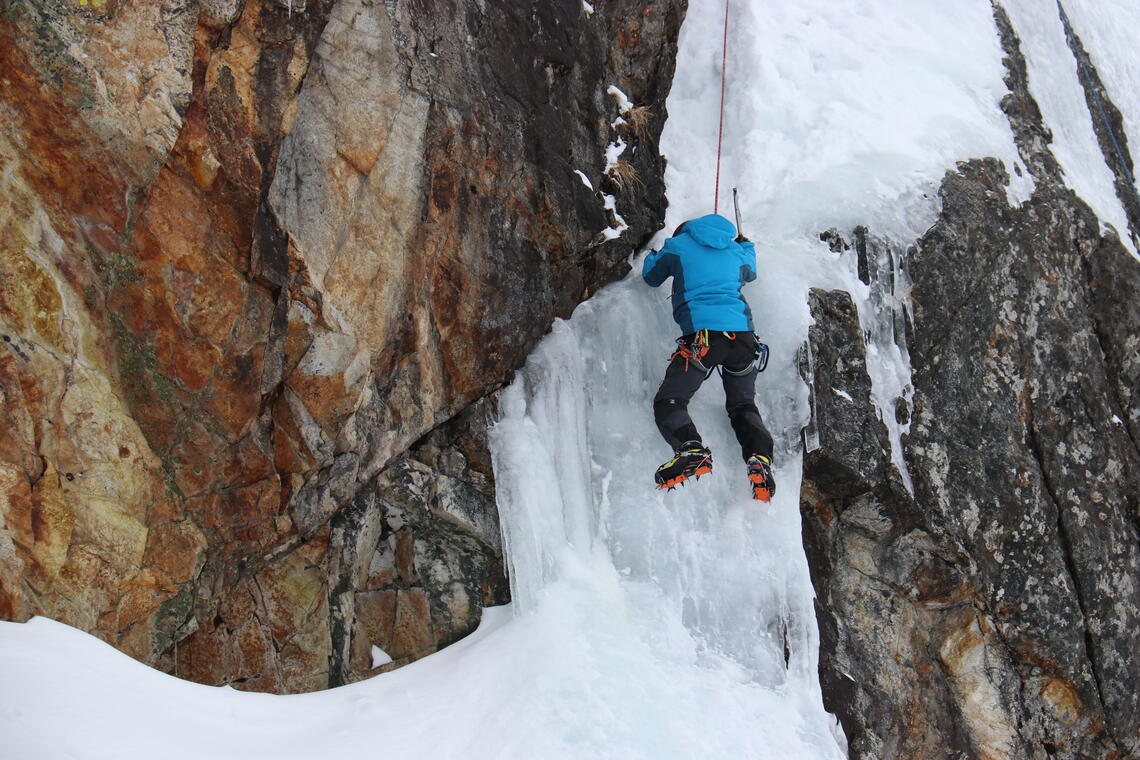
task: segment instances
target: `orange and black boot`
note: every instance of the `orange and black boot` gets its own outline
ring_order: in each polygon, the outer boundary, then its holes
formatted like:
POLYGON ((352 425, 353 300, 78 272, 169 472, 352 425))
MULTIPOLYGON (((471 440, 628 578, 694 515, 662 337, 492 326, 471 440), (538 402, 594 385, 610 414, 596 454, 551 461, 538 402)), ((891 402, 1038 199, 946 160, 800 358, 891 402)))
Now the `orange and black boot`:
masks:
POLYGON ((675 452, 674 457, 659 467, 654 475, 657 488, 666 488, 671 489, 682 484, 689 478, 698 478, 703 475, 710 474, 712 470, 712 459, 710 450, 702 445, 700 441, 691 441, 684 444, 675 452))
POLYGON ((762 455, 754 454, 747 459, 748 475, 752 488, 754 499, 769 502, 775 491, 775 481, 772 473, 770 460, 762 455))

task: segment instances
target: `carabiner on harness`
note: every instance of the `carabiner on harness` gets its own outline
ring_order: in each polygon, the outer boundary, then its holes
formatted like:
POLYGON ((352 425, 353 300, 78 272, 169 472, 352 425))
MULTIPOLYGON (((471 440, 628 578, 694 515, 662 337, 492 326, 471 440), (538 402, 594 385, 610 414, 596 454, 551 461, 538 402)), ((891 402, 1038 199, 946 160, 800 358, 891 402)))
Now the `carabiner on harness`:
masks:
POLYGON ((701 361, 708 353, 710 348, 709 343, 708 330, 700 330, 695 333, 691 342, 686 342, 684 336, 676 340, 678 347, 670 358, 670 362, 679 357, 686 359, 686 372, 690 364, 707 375, 712 373, 712 368, 706 367, 701 361))
POLYGON ((767 367, 769 356, 769 349, 768 345, 757 340, 755 352, 754 365, 757 372, 763 372, 767 367))

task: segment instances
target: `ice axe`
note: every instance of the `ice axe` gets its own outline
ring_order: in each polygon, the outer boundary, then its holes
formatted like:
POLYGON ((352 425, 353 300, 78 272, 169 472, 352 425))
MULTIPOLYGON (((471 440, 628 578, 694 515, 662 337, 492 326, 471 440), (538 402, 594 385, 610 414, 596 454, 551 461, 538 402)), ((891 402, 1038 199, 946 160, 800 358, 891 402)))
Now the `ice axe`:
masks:
POLYGON ((745 237, 741 225, 741 217, 738 196, 737 188, 733 186, 733 199, 735 215, 736 226, 738 234, 737 238, 737 242, 742 241, 745 237))
MULTIPOLYGON (((759 341, 759 336, 756 334, 756 345, 753 364, 749 368, 749 372, 753 366, 757 372, 763 372, 767 367, 769 355, 769 346, 759 341)), ((737 188, 733 187, 733 197, 736 225, 738 233, 736 242, 742 242, 746 239, 741 227, 741 219, 737 188)))

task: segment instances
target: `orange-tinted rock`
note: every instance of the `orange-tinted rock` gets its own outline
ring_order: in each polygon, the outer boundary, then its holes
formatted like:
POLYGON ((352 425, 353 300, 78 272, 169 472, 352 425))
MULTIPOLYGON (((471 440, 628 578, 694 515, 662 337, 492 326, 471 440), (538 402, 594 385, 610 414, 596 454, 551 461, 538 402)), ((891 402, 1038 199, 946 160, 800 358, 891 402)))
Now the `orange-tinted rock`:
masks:
POLYGON ((151 523, 144 558, 144 565, 152 569, 173 584, 182 584, 193 580, 202 569, 207 542, 201 531, 189 520, 151 523))
POLYGON ((661 160, 648 140, 636 156, 650 191, 621 209, 631 227, 624 240, 595 246, 592 238, 609 222, 600 203, 565 167, 594 165, 611 138, 604 87, 619 80, 645 101, 664 102, 681 3, 636 4, 644 26, 637 50, 609 53, 610 25, 633 23, 621 6, 585 19, 577 6, 551 5, 524 17, 512 6, 490 4, 444 33, 431 14, 406 6, 348 0, 310 0, 302 13, 274 0, 210 0, 189 14, 174 0, 121 0, 103 5, 18 4, 0 22, 0 137, 0 616, 46 614, 91 631, 138 657, 195 680, 275 691, 312 690, 366 673, 352 606, 372 594, 393 594, 388 623, 366 625, 376 643, 406 659, 421 656, 474 628, 480 607, 507 598, 488 471, 441 474, 441 461, 425 454, 409 487, 377 476, 419 439, 504 383, 552 321, 594 288, 624 271, 626 258, 662 217, 661 160), (550 60, 560 60, 558 81, 534 74, 550 60))

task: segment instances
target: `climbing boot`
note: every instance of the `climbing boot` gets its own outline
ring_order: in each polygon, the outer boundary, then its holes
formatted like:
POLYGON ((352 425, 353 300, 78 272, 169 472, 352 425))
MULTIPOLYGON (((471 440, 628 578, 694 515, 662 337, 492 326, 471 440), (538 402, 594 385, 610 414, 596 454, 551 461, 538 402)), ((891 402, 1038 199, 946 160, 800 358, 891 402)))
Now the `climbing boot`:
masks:
POLYGON ((775 481, 772 473, 770 460, 762 455, 754 454, 747 458, 748 476, 751 483, 754 499, 769 502, 775 491, 775 481))
POLYGON ((712 459, 710 450, 702 445, 700 441, 691 441, 682 445, 670 460, 660 466, 655 473, 655 480, 657 488, 664 488, 671 489, 682 484, 689 478, 698 478, 703 475, 710 474, 712 470, 712 459))

